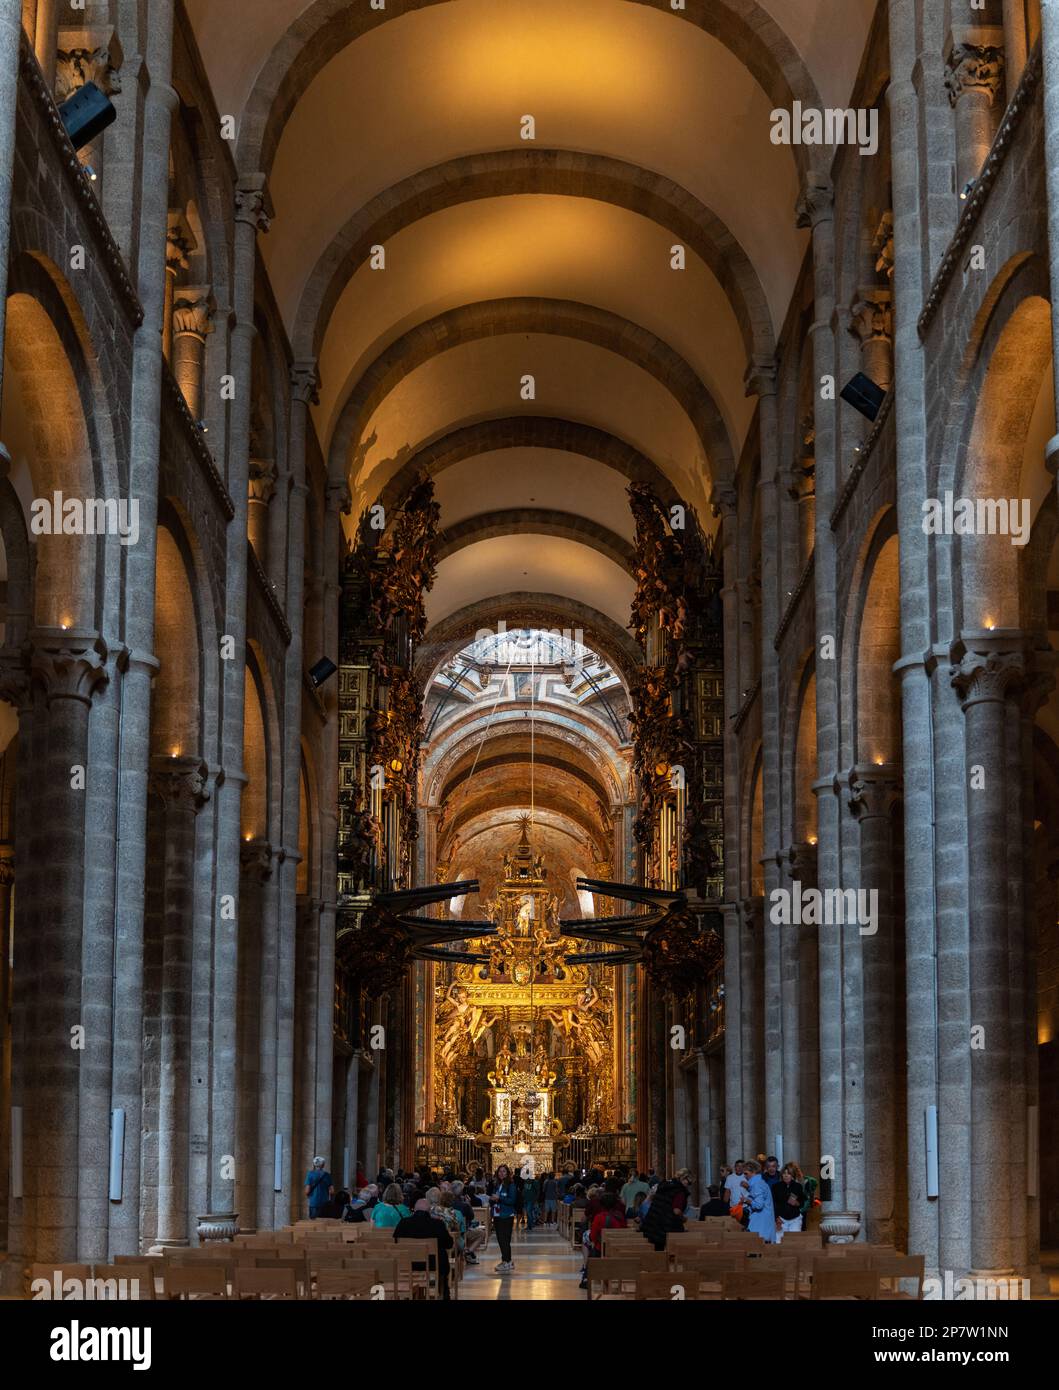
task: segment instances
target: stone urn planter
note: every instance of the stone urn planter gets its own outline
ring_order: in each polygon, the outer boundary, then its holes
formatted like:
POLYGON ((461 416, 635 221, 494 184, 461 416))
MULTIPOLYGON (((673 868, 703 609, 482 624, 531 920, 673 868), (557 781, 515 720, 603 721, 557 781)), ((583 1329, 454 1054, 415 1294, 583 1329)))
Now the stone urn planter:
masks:
POLYGON ((197 1217, 197 1233, 202 1244, 223 1241, 231 1242, 238 1232, 238 1215, 234 1213, 212 1213, 197 1217))
POLYGON ((861 1226, 861 1213, 857 1211, 826 1211, 820 1222, 820 1228, 830 1243, 841 1244, 851 1243, 859 1233, 861 1226))

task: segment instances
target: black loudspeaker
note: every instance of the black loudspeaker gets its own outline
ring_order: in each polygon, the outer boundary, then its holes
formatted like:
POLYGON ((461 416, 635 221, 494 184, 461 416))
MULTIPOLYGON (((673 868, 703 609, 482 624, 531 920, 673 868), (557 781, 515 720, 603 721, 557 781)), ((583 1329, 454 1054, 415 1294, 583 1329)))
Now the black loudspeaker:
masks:
POLYGON ((821 1178, 819 1184, 819 1189, 817 1195, 818 1199, 822 1202, 831 1200, 832 1186, 832 1179, 828 1178, 821 1178))
POLYGON ((840 393, 841 398, 852 406, 872 422, 876 419, 886 395, 885 391, 863 373, 857 373, 843 389, 840 393))
POLYGON ((321 658, 314 666, 309 669, 309 676, 314 688, 317 688, 333 675, 339 669, 329 658, 321 658))
POLYGON ((117 117, 117 111, 107 96, 92 81, 88 82, 58 108, 59 115, 74 148, 78 150, 87 145, 115 121, 117 117))

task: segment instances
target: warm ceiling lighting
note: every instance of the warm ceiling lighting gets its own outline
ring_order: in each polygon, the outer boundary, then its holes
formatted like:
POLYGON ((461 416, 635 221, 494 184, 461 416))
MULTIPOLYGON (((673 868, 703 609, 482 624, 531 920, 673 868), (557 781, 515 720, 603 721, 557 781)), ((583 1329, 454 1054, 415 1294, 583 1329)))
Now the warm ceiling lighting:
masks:
POLYGON ((818 837, 814 835, 810 835, 808 838, 808 843, 812 846, 816 846, 818 842, 818 837))
POLYGON ((984 619, 984 626, 985 630, 991 631, 995 629, 996 625, 995 621, 990 618, 984 619))
POLYGON ((885 763, 885 759, 881 756, 877 756, 874 761, 877 766, 883 766, 885 763))

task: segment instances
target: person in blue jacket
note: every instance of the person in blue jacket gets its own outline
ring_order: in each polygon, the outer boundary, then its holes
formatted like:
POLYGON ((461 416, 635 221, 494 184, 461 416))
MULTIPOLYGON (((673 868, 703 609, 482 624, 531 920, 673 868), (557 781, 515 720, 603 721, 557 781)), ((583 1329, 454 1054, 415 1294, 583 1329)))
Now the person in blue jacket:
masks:
POLYGON ((763 1177, 759 1166, 756 1161, 747 1161, 744 1166, 744 1174, 748 1179, 748 1188, 744 1204, 749 1206, 750 1214, 748 1229, 758 1235, 767 1243, 776 1243, 777 1223, 771 1189, 763 1177))
POLYGON ((511 1256, 511 1241, 517 1206, 517 1189, 510 1170, 506 1164, 500 1164, 494 1176, 495 1183, 491 1199, 493 1225, 496 1231, 502 1261, 495 1267, 495 1272, 502 1274, 513 1272, 513 1262, 511 1256))

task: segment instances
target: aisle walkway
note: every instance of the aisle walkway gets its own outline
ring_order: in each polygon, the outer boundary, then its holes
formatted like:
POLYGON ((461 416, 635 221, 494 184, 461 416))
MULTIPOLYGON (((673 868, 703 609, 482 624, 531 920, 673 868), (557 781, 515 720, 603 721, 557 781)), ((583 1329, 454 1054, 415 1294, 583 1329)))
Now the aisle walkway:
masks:
POLYGON ((582 1263, 580 1253, 551 1229, 545 1230, 539 1228, 528 1234, 516 1232, 512 1248, 514 1273, 499 1276, 493 1272, 500 1257, 495 1237, 491 1238, 487 1247, 481 1252, 479 1266, 468 1268, 460 1290, 460 1300, 583 1300, 586 1294, 578 1288, 582 1263))

